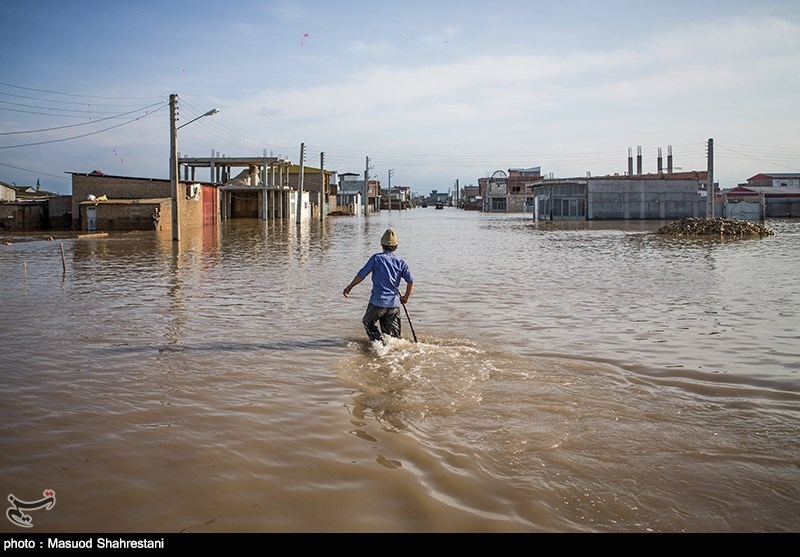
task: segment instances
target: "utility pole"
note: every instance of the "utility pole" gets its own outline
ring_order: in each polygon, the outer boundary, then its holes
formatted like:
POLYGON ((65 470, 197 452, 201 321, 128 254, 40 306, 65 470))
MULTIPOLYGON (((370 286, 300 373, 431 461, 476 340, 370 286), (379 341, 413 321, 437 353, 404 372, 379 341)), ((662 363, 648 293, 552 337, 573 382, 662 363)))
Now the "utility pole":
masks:
POLYGON ((388 172, 388 206, 389 212, 391 212, 392 196, 392 192, 391 179, 394 173, 394 169, 389 169, 388 172))
POLYGON ((320 152, 320 173, 321 179, 320 194, 321 198, 320 203, 320 222, 324 222, 325 205, 327 201, 328 197, 327 192, 327 184, 325 179, 324 166, 324 152, 320 152))
POLYGON ((172 199, 171 204, 172 230, 173 241, 180 241, 180 229, 178 220, 179 216, 178 203, 178 174, 177 151, 177 129, 176 125, 177 115, 177 94, 170 94, 170 171, 171 195, 172 199))
POLYGON ((456 179, 455 183, 456 189, 456 208, 459 208, 459 203, 460 199, 459 192, 459 179, 456 179))
POLYGON ((296 222, 298 225, 301 221, 302 203, 303 184, 304 176, 304 162, 305 150, 304 143, 301 143, 300 152, 300 164, 298 185, 297 194, 297 209, 296 222))
POLYGON ((707 218, 714 218, 714 191, 713 162, 714 157, 713 148, 713 137, 708 140, 708 173, 707 181, 708 179, 707 192, 707 218))
POLYGON ((367 155, 366 159, 366 163, 364 175, 364 199, 363 203, 364 209, 364 216, 366 217, 368 213, 369 186, 369 169, 370 167, 369 162, 369 158, 367 155))

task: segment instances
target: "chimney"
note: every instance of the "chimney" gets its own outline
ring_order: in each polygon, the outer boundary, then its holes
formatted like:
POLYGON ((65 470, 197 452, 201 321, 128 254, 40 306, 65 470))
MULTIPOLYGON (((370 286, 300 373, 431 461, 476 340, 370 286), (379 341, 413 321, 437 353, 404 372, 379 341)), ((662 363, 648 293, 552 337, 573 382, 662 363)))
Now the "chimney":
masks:
POLYGON ((628 147, 628 171, 627 173, 629 177, 633 175, 633 165, 632 148, 628 147))
POLYGON ((667 168, 667 172, 670 174, 674 173, 673 172, 673 164, 672 145, 668 146, 667 168))
POLYGON ((642 150, 641 146, 637 146, 637 175, 641 175, 642 173, 642 150))
POLYGON ((658 148, 657 163, 657 170, 658 174, 662 174, 663 172, 663 164, 662 151, 661 147, 658 148))

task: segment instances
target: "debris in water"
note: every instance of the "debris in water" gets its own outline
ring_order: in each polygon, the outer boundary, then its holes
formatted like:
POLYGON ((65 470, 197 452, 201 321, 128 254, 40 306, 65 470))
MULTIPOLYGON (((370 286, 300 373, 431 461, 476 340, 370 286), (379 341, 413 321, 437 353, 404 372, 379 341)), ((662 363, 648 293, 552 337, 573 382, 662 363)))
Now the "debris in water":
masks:
POLYGON ((673 221, 657 230, 656 234, 691 236, 766 236, 775 235, 773 231, 761 223, 743 220, 716 218, 685 218, 677 221, 673 221))

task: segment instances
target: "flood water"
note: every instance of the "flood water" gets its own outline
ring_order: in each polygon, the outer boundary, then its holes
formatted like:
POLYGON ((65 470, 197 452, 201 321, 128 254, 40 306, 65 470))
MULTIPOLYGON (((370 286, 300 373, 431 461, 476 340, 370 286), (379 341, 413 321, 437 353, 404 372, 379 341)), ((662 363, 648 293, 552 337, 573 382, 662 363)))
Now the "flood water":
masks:
POLYGON ((27 512, 33 524, 26 530, 3 518, 0 531, 18 534, 45 532, 797 532, 800 525, 800 221, 766 221, 777 234, 761 239, 678 239, 652 233, 664 222, 534 223, 529 215, 498 215, 430 207, 305 223, 251 220, 227 221, 217 228, 184 232, 177 246, 167 232, 115 234, 102 238, 8 238, 0 248, 0 492, 30 503, 52 488, 57 504, 27 512), (378 245, 388 225, 399 234, 398 254, 410 264, 416 285, 403 320, 403 339, 372 347, 360 322, 370 290, 366 280, 345 299, 341 291, 378 245))

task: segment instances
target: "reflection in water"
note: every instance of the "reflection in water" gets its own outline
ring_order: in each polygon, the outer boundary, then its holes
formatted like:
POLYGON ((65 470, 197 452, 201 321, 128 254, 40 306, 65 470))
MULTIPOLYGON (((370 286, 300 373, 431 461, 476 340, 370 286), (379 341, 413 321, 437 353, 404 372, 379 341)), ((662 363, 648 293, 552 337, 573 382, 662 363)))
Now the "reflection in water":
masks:
POLYGON ((0 437, 0 467, 4 492, 33 500, 46 486, 59 493, 59 505, 37 519, 37 527, 50 532, 122 531, 594 532, 789 532, 800 528, 800 476, 797 465, 800 408, 797 222, 775 220, 773 238, 737 240, 666 238, 651 233, 663 223, 534 223, 527 217, 419 209, 304 223, 229 219, 216 228, 189 231, 175 244, 167 234, 132 233, 87 240, 63 238, 68 273, 63 273, 58 243, 38 240, 11 243, 0 248, 0 299, 4 311, 0 437), (418 343, 404 326, 402 339, 367 343, 360 321, 369 294, 343 299, 341 290, 390 224, 399 233, 399 251, 414 270, 417 282, 409 309, 418 343))
POLYGON ((167 347, 174 346, 180 341, 181 329, 186 320, 186 312, 181 290, 183 286, 183 282, 181 277, 180 260, 180 242, 176 241, 172 243, 172 255, 170 261, 170 273, 168 276, 168 294, 171 300, 168 313, 171 317, 171 323, 165 335, 167 347))

